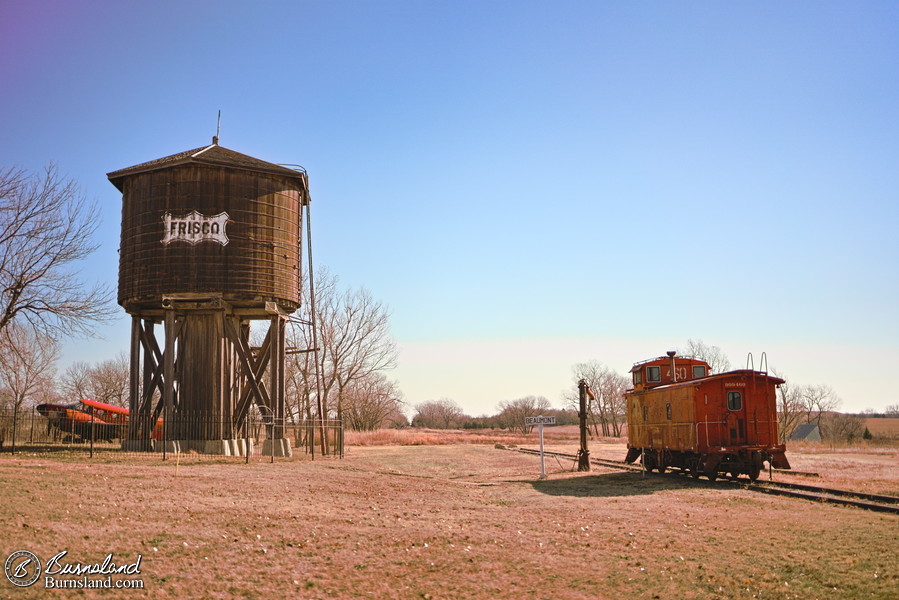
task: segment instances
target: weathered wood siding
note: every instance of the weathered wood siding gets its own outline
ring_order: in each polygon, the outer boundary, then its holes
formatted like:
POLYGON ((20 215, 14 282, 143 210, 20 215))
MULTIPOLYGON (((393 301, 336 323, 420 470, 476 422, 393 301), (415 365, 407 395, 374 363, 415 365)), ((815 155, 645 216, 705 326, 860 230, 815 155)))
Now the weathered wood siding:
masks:
POLYGON ((636 447, 662 449, 693 450, 696 445, 695 414, 694 409, 694 386, 687 387, 656 389, 628 394, 628 427, 629 443, 636 447), (669 405, 671 417, 668 417, 669 405), (644 406, 646 416, 644 420, 644 406))
POLYGON ((216 166, 198 165, 181 165, 127 177, 123 183, 123 199, 118 301, 129 313, 138 314, 144 309, 159 309, 163 294, 215 293, 237 306, 258 306, 273 300, 289 311, 299 306, 299 284, 301 276, 301 211, 304 193, 297 181, 277 175, 216 166), (196 244, 178 241, 163 245, 165 213, 181 218, 193 210, 210 217, 225 211, 230 216, 226 229, 229 242, 226 246, 207 240, 196 244))

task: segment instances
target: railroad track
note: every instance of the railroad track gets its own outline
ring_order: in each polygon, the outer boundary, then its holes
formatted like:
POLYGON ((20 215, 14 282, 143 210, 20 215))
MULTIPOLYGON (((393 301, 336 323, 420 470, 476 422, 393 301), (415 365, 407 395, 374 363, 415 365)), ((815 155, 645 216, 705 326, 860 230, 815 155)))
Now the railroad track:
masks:
MULTIPOLYGON (((784 482, 735 480, 720 479, 716 482, 704 482, 710 485, 737 487, 756 492, 839 505, 856 507, 879 512, 899 514, 899 497, 874 494, 784 482)), ((640 473, 643 469, 638 465, 607 459, 591 458, 590 462, 594 465, 640 473)), ((565 453, 546 451, 547 456, 576 460, 576 455, 565 453)), ((651 473, 655 476, 668 477, 686 477, 685 473, 676 470, 665 474, 651 473)), ((534 455, 540 455, 538 450, 518 448, 518 452, 534 455)))
POLYGON ((763 481, 758 481, 749 485, 744 482, 736 482, 745 488, 758 492, 848 506, 853 506, 879 512, 885 512, 899 514, 899 497, 871 494, 860 492, 781 482, 763 481))

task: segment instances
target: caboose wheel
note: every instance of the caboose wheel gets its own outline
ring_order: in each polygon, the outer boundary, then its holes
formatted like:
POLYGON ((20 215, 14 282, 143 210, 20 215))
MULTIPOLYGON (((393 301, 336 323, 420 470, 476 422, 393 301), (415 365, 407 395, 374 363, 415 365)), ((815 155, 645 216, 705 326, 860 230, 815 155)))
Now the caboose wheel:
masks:
POLYGON ((751 481, 756 482, 760 474, 761 470, 759 466, 754 465, 750 467, 748 474, 751 481))
POLYGON ((712 482, 716 480, 718 476, 718 472, 706 472, 705 474, 709 481, 713 481, 712 482))

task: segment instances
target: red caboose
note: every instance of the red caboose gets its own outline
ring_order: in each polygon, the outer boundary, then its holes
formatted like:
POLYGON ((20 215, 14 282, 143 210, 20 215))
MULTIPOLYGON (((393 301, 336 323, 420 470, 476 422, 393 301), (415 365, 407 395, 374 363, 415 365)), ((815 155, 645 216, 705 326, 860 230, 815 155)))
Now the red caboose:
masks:
POLYGON ((791 468, 785 456, 785 445, 779 444, 776 405, 776 386, 785 382, 762 371, 738 370, 710 375, 708 363, 697 359, 676 357, 673 351, 666 356, 638 363, 631 370, 634 388, 626 393, 628 425, 628 447, 627 462, 635 462, 642 454, 644 467, 662 472, 668 467, 680 468, 695 475, 704 474, 713 481, 721 472, 736 476, 745 474, 756 480, 766 461, 778 468, 791 468))

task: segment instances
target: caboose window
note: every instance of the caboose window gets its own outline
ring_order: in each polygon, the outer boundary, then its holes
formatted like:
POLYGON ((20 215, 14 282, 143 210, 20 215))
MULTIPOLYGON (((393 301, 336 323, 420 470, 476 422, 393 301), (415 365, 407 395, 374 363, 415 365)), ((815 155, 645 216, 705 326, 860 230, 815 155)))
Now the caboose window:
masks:
POLYGON ((666 416, 668 420, 671 420, 672 416, 671 408, 671 404, 670 403, 666 403, 666 416))
POLYGON ((646 368, 647 382, 661 382, 661 368, 658 366, 649 366, 646 368))
POLYGON ((693 366, 692 370, 693 374, 693 378, 700 378, 706 376, 706 368, 702 364, 697 366, 693 366))
POLYGON ((633 374, 633 381, 635 385, 641 384, 642 382, 642 372, 639 370, 635 370, 633 374))
POLYGON ((737 391, 729 391, 727 394, 727 409, 733 411, 741 410, 742 406, 742 397, 741 392, 737 391))
POLYGON ((648 407, 649 406, 645 405, 641 408, 643 408, 643 420, 646 421, 648 420, 648 407))

